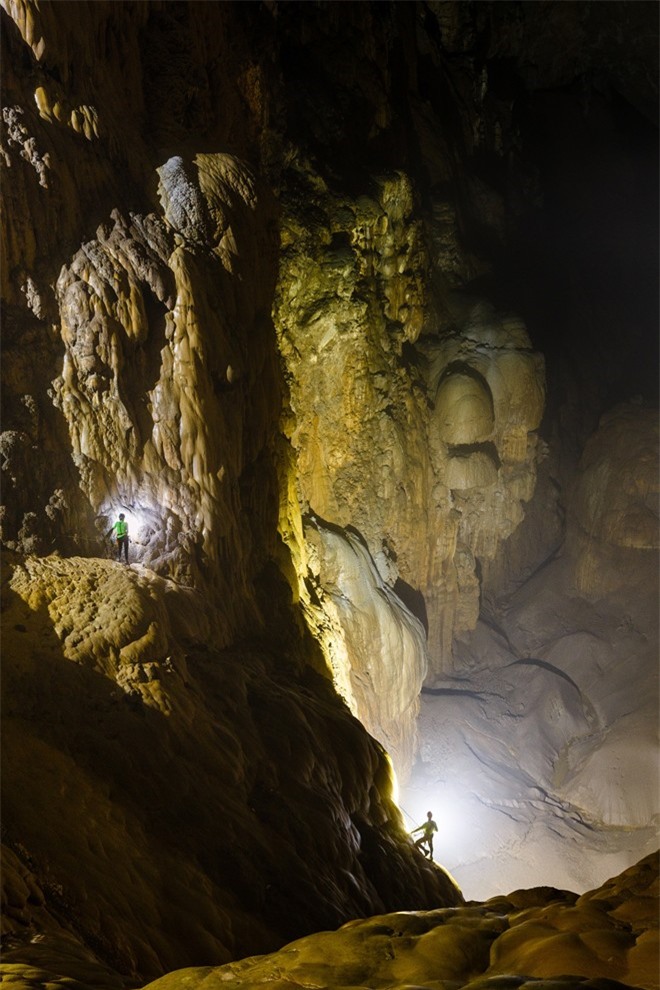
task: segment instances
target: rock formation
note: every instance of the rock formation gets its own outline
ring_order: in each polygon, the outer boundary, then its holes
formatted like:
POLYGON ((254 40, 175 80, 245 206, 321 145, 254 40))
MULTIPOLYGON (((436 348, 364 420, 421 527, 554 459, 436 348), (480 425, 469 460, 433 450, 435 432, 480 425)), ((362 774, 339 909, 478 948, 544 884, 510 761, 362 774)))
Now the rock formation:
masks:
POLYGON ((280 952, 217 968, 200 968, 169 975, 149 985, 149 990, 167 990, 184 985, 191 987, 268 987, 274 984, 291 987, 315 986, 323 988, 368 987, 450 986, 464 990, 494 985, 509 990, 521 987, 548 990, 557 986, 615 990, 624 984, 647 988, 657 987, 657 919, 651 906, 657 895, 657 863, 654 857, 580 897, 547 887, 515 892, 478 905, 413 914, 390 914, 348 924, 336 932, 321 933, 285 946, 280 952), (511 975, 522 966, 527 979, 511 975), (572 975, 566 981, 566 968, 572 975))
MULTIPOLYGON (((398 912, 352 921, 337 930, 314 934, 292 942, 279 951, 217 966, 196 966, 170 973, 148 984, 144 990, 176 990, 181 987, 206 988, 318 987, 325 990, 347 987, 448 987, 458 990, 477 990, 494 985, 505 990, 570 990, 623 990, 631 986, 652 990, 658 986, 657 861, 655 855, 582 896, 548 887, 519 890, 458 908, 442 908, 426 912, 398 912)), ((37 962, 28 968, 21 962, 20 953, 9 949, 3 966, 9 980, 31 990, 68 973, 71 986, 114 990, 123 984, 89 952, 59 934, 45 938, 36 953, 37 962)), ((29 876, 12 871, 12 890, 16 900, 39 902, 42 895, 29 876)))
POLYGON ((419 724, 422 750, 403 804, 412 813, 420 816, 431 799, 446 809, 445 860, 468 896, 487 897, 535 872, 540 858, 544 877, 555 886, 583 889, 655 848, 657 844, 657 674, 657 415, 628 403, 610 411, 585 446, 568 504, 562 548, 514 591, 485 608, 475 630, 455 640, 456 672, 424 693, 419 724), (488 847, 488 881, 475 849, 488 847))
MULTIPOLYGON (((13 974, 31 986, 30 963, 90 986, 137 985, 183 966, 214 966, 359 917, 401 911, 440 912, 411 922, 442 942, 463 896, 451 877, 413 850, 397 805, 393 767, 417 820, 432 797, 444 828, 448 792, 464 813, 464 846, 444 851, 468 888, 490 859, 492 892, 544 883, 584 891, 641 858, 653 842, 657 617, 657 422, 649 373, 649 285, 654 278, 649 175, 654 177, 657 59, 648 4, 517 3, 209 3, 3 0, 1 35, 3 80, 2 387, 5 904, 13 974), (130 526, 131 567, 115 562, 106 534, 120 510, 130 526), (633 231, 630 265, 616 248, 618 234, 633 231)), ((500 934, 503 966, 534 977, 535 934, 551 915, 501 935, 487 905, 472 916, 482 947, 500 934)), ((627 928, 617 952, 617 977, 648 983, 627 928)), ((377 979, 427 980, 415 963, 377 979)), ((562 894, 548 927, 562 926, 573 901, 562 894)))
MULTIPOLYGON (((233 958, 279 944, 303 930, 322 929, 393 902, 410 909, 421 899, 457 904, 463 900, 451 881, 412 851, 391 798, 391 775, 384 754, 335 696, 329 682, 277 642, 275 628, 269 649, 258 637, 224 648, 222 619, 199 594, 138 565, 127 567, 108 560, 29 556, 24 562, 8 560, 10 572, 4 585, 4 827, 10 851, 45 892, 40 907, 49 909, 48 934, 68 928, 125 975, 152 974, 177 966, 183 952, 188 962, 233 958)), ((16 915, 10 896, 7 913, 11 934, 26 932, 26 919, 16 915)))

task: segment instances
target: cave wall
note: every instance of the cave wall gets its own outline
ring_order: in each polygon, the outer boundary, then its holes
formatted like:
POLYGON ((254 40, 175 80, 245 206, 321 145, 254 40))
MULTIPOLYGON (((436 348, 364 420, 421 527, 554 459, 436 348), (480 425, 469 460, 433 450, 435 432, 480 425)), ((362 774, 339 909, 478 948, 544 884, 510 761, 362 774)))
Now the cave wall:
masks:
MULTIPOLYGON (((132 540, 139 559, 195 584, 222 587, 225 602, 246 613, 236 621, 253 621, 249 584, 274 538, 265 497, 260 510, 244 504, 240 480, 258 472, 263 488, 276 483, 264 453, 272 443, 279 401, 278 375, 269 314, 277 263, 275 201, 234 147, 231 154, 193 149, 180 140, 177 155, 163 151, 169 136, 158 128, 149 62, 159 45, 167 46, 183 17, 182 9, 122 7, 114 18, 112 5, 82 5, 73 35, 60 37, 62 7, 39 10, 29 5, 13 10, 15 20, 40 57, 16 37, 18 27, 9 23, 4 32, 6 75, 6 208, 13 222, 5 225, 5 394, 9 496, 5 535, 10 545, 43 551, 103 553, 101 539, 121 507, 133 513, 132 540), (51 349, 50 363, 26 360, 26 341, 51 349), (48 472, 31 472, 35 451, 49 449, 48 472), (30 73, 20 80, 14 75, 22 60, 31 61, 30 73), (245 547, 263 557, 244 568, 245 547), (152 41, 148 57, 140 52, 145 31, 152 41), (121 113, 130 93, 131 114, 121 113), (82 126, 87 111, 96 125, 82 126), (94 61, 94 73, 86 74, 84 64, 94 61), (123 72, 115 55, 121 49, 123 72)), ((185 19, 180 71, 185 73, 193 56, 197 23, 185 19)))
MULTIPOLYGON (((294 450, 296 478, 288 487, 284 538, 295 548, 301 600, 314 629, 332 625, 337 590, 332 586, 323 621, 323 581, 310 576, 305 537, 323 521, 359 532, 384 580, 425 624, 428 647, 427 687, 461 675, 464 658, 455 641, 474 629, 485 603, 497 603, 565 547, 568 503, 583 447, 608 408, 633 396, 655 409, 657 353, 657 230, 646 204, 657 203, 657 94, 639 66, 654 66, 657 27, 639 6, 609 6, 610 19, 586 4, 545 4, 543 26, 530 4, 427 4, 312 8, 302 23, 282 10, 280 23, 317 55, 314 70, 288 37, 283 73, 292 141, 281 178, 282 252, 274 315, 287 388, 283 428, 294 450), (359 46, 359 65, 337 58, 359 46)), ((353 649, 348 662, 368 672, 374 657, 353 649)), ((640 483, 649 499, 649 526, 657 527, 652 482, 640 483)), ((342 587, 345 598, 359 597, 354 574, 342 587)), ((399 655, 381 651, 382 666, 401 667, 399 655)), ((409 773, 405 759, 396 763, 403 778, 409 773)))
MULTIPOLYGON (((319 621, 332 627, 332 596, 320 590, 321 616, 307 589, 315 584, 305 526, 307 516, 359 533, 382 577, 427 629, 427 671, 414 661, 408 674, 410 690, 453 670, 452 641, 475 624, 490 573, 502 584, 536 568, 561 539, 563 509, 547 487, 568 487, 580 445, 597 424, 619 354, 585 385, 590 355, 550 347, 548 359, 530 341, 527 312, 538 340, 590 337, 592 329, 571 335, 558 308, 540 318, 544 285, 521 252, 547 264, 538 225, 546 192, 534 116, 557 128, 561 107, 571 127, 552 146, 572 138, 576 105, 594 130, 607 86, 641 117, 653 107, 642 72, 620 66, 620 31, 634 34, 643 65, 652 61, 648 37, 638 34, 639 5, 611 11, 611 21, 579 4, 550 5, 542 29, 525 6, 393 5, 307 6, 303 20, 294 6, 152 4, 138 11, 87 5, 66 42, 49 7, 12 4, 6 94, 6 161, 13 170, 8 205, 22 220, 22 236, 7 236, 4 296, 8 313, 5 436, 8 484, 32 496, 5 500, 5 535, 11 546, 99 552, 98 538, 119 506, 135 509, 134 547, 143 563, 193 583, 215 585, 238 612, 231 621, 249 625, 257 612, 249 579, 275 551, 272 516, 250 503, 251 476, 280 490, 279 528, 294 565, 288 576, 315 638, 319 621), (526 528, 524 560, 512 556, 509 539, 529 513, 539 471, 544 469, 546 518, 526 528), (51 348, 52 376, 24 363, 23 342, 31 336, 51 348), (539 432, 545 409, 548 425, 565 422, 550 471, 542 467, 549 451, 539 432), (37 491, 30 461, 38 448, 53 453, 37 491), (578 56, 556 48, 559 36, 586 40, 578 56), (35 51, 27 93, 14 72, 35 51), (557 370, 547 408, 545 363, 557 370), (53 262, 63 243, 71 249, 60 268, 53 262), (126 70, 119 73, 114 55, 120 45, 126 70), (130 114, 118 112, 130 89, 130 114), (231 59, 221 57, 231 36, 231 59)), ((374 662, 354 643, 340 671, 327 643, 324 655, 353 711, 367 715, 346 685, 374 662)), ((410 718, 398 766, 405 776, 415 741, 410 718)), ((396 652, 383 645, 377 661, 385 672, 401 666, 396 652)), ((635 342, 644 331, 643 319, 630 329, 635 342)), ((592 303, 575 297, 573 313, 592 303)))
MULTIPOLYGON (((4 759, 7 933, 15 947, 43 935, 43 952, 87 952, 133 981, 203 957, 210 962, 273 947, 298 934, 387 907, 462 901, 454 882, 413 854, 392 796, 391 761, 335 695, 324 659, 292 607, 291 556, 278 536, 279 486, 286 484, 289 454, 278 432, 282 385, 271 313, 278 263, 277 171, 267 172, 280 138, 268 122, 278 77, 258 39, 267 39, 271 16, 248 5, 32 4, 8 4, 3 12, 3 432, 5 682, 4 759), (125 572, 111 560, 103 535, 120 509, 130 518, 132 566, 125 572), (25 880, 36 895, 24 902, 25 880)), ((395 601, 420 680, 425 660, 416 621, 395 601)))
MULTIPOLYGON (((289 799, 301 816, 320 772, 333 831, 328 904, 308 917, 317 868, 292 851, 290 867, 306 894, 283 890, 268 911, 255 892, 244 910, 261 918, 254 942, 230 933, 225 919, 205 952, 256 951, 285 936, 278 920, 291 909, 292 927, 328 924, 354 913, 399 907, 403 889, 419 901, 461 898, 452 885, 412 859, 391 797, 389 762, 380 745, 360 733, 350 711, 386 749, 404 781, 419 749, 419 694, 479 664, 480 615, 567 548, 581 593, 597 597, 615 559, 610 543, 653 554, 652 483, 637 483, 643 545, 628 545, 616 525, 630 504, 602 513, 580 458, 603 413, 639 389, 643 409, 650 398, 648 291, 631 311, 602 293, 597 264, 561 265, 566 244, 548 237, 550 218, 570 213, 551 171, 562 171, 582 122, 596 132, 603 119, 623 177, 647 190, 649 169, 621 151, 634 131, 646 164, 654 122, 649 67, 657 56, 644 4, 545 3, 541 19, 530 4, 31 3, 8 0, 3 4, 3 536, 8 570, 13 746, 53 720, 33 661, 45 636, 65 684, 70 664, 96 672, 134 702, 155 708, 177 791, 188 772, 170 740, 197 725, 187 703, 186 664, 209 663, 194 679, 203 724, 217 661, 239 693, 263 680, 284 705, 283 678, 295 695, 287 739, 298 737, 307 699, 323 699, 308 738, 319 764, 289 799), (103 535, 120 509, 130 514, 133 566, 114 602, 140 591, 136 622, 99 647, 94 602, 102 603, 113 569, 103 535), (53 595, 58 580, 75 587, 74 572, 86 581, 87 605, 53 595), (170 609, 207 617, 191 630, 171 627, 170 609), (146 689, 172 664, 171 701, 146 689), (356 777, 349 794, 335 792, 338 773, 356 777), (199 596, 196 607, 175 598, 182 587, 199 596), (152 601, 168 603, 165 613, 151 616, 152 601)), ((69 877, 71 868, 18 800, 11 811, 13 853, 22 845, 25 869, 69 877)), ((182 962, 181 943, 153 949, 155 907, 134 945, 128 928, 117 936, 124 970, 145 973, 182 962)), ((55 774, 80 763, 73 726, 91 700, 80 688, 76 711, 35 759, 55 774)), ((292 741, 270 756, 270 737, 248 749, 240 766, 265 765, 262 801, 278 790, 280 762, 291 758, 292 741)), ((212 884, 214 901, 230 904, 240 886, 218 859, 193 874, 182 868, 181 884, 212 884)), ((194 785, 194 801, 205 800, 229 758, 208 732, 208 774, 194 785)), ((240 833, 252 829, 253 800, 238 788, 231 847, 248 856, 240 833)), ((276 815, 262 837, 273 858, 286 827, 276 815)), ((77 912, 88 888, 73 884, 64 915, 77 912)), ((159 858, 145 843, 140 852, 160 876, 159 858)), ((219 849, 210 824, 196 840, 219 849)), ((214 792, 211 819, 222 817, 223 796, 214 792)), ((13 760, 8 778, 20 790, 23 780, 13 760)), ((157 773, 149 764, 135 767, 137 779, 157 773)), ((210 722, 228 720, 211 705, 210 722)))
POLYGON ((145 568, 134 570, 103 559, 33 557, 4 563, 3 739, 4 933, 13 947, 24 945, 38 932, 43 943, 32 962, 83 945, 115 972, 136 983, 181 965, 218 962, 276 948, 299 933, 334 927, 352 916, 370 914, 389 903, 412 909, 419 901, 461 903, 461 895, 447 876, 428 865, 405 841, 391 794, 391 771, 383 753, 336 697, 328 679, 307 667, 271 633, 270 647, 257 638, 223 647, 221 624, 201 595, 145 568), (20 895, 27 881, 39 893, 26 901, 20 895))

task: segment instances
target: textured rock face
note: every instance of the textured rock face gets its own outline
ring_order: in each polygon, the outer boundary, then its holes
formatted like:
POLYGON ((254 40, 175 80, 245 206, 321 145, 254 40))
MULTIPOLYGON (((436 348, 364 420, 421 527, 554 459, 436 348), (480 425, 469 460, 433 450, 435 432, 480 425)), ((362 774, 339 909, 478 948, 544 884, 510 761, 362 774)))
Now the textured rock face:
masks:
MULTIPOLYGON (((3 32, 7 71, 4 155, 8 181, 3 297, 8 331, 3 337, 5 545, 20 555, 9 559, 5 605, 8 713, 5 732, 6 837, 10 850, 45 892, 38 918, 21 908, 9 928, 13 936, 76 933, 115 969, 137 981, 186 961, 215 960, 272 947, 297 934, 391 906, 462 900, 453 884, 413 853, 390 795, 389 760, 340 701, 310 639, 302 635, 277 568, 289 565, 277 534, 279 480, 286 484, 286 447, 278 460, 279 370, 270 311, 277 269, 274 199, 253 168, 269 139, 256 125, 265 110, 251 45, 240 46, 242 15, 233 8, 168 6, 133 7, 85 4, 68 33, 50 5, 12 4, 3 32), (120 508, 129 516, 133 570, 105 560, 101 536, 120 508), (194 69, 213 57, 219 56, 207 81, 218 99, 195 104, 194 69), (344 801, 353 787, 365 821, 353 821, 344 801), (230 35, 236 63, 223 61, 230 35), (129 92, 131 111, 120 113, 129 92)), ((396 613, 410 663, 403 709, 392 705, 390 732, 410 760, 412 718, 425 664, 418 625, 392 595, 374 586, 375 610, 396 613), (394 722, 404 712, 408 728, 400 733, 394 722)), ((374 700, 362 691, 362 707, 374 711, 374 700)))
POLYGON ((126 568, 109 561, 31 557, 7 574, 2 597, 5 606, 3 752, 3 820, 13 866, 41 889, 36 916, 9 891, 5 931, 19 941, 36 923, 52 937, 80 937, 115 969, 136 979, 173 968, 185 954, 188 962, 231 958, 278 945, 300 931, 334 926, 347 917, 377 911, 392 898, 403 907, 413 908, 420 896, 459 904, 461 897, 451 881, 412 850, 387 791, 392 785, 385 756, 332 693, 328 681, 254 645, 223 649, 220 618, 199 595, 140 567, 126 568))
POLYGON ((657 536, 657 417, 635 405, 623 405, 608 413, 586 445, 568 507, 563 552, 483 616, 476 629, 455 644, 457 666, 462 674, 423 696, 419 723, 420 757, 402 804, 417 817, 432 799, 438 811, 444 860, 469 897, 490 896, 512 880, 541 876, 554 885, 580 889, 656 847, 660 797, 657 778, 657 559, 653 549, 657 536), (488 844, 488 876, 473 851, 488 844))
POLYGON ((374 179, 372 196, 341 201, 301 169, 308 197, 303 218, 314 215, 314 225, 306 228, 297 213, 283 215, 283 255, 274 316, 285 366, 290 414, 285 423, 296 458, 296 487, 287 502, 283 529, 298 562, 299 593, 314 628, 336 629, 337 582, 320 567, 314 569, 315 547, 305 545, 307 531, 296 520, 299 511, 333 525, 357 530, 372 556, 351 554, 351 579, 340 587, 346 615, 359 632, 319 637, 339 684, 361 681, 369 671, 371 700, 356 702, 355 710, 392 755, 401 780, 407 778, 415 746, 413 698, 428 666, 432 676, 452 667, 451 642, 456 633, 474 627, 479 611, 478 559, 489 560, 524 517, 523 506, 533 495, 537 462, 543 451, 536 434, 544 407, 543 358, 534 352, 521 319, 496 313, 485 303, 474 302, 447 321, 429 289, 437 269, 415 216, 410 181, 402 174, 374 179), (367 614, 360 604, 372 587, 375 561, 390 599, 397 592, 427 626, 428 661, 411 660, 400 639, 400 605, 367 614), (398 697, 397 736, 392 735, 391 697, 398 697), (310 569, 315 590, 313 602, 309 595, 310 569), (422 326, 438 332, 420 337, 422 326))
MULTIPOLYGON (((211 964, 368 913, 461 902, 454 885, 412 851, 391 796, 390 758, 404 780, 419 750, 425 792, 444 811, 437 783, 470 780, 474 802, 491 817, 463 817, 471 850, 457 860, 468 883, 490 863, 522 886, 559 861, 555 832, 572 845, 560 883, 583 888, 647 850, 655 796, 648 782, 657 621, 655 617, 652 419, 643 405, 595 421, 638 382, 643 321, 625 292, 624 321, 603 317, 610 297, 589 273, 622 274, 591 236, 589 261, 558 264, 544 238, 562 185, 572 186, 584 132, 623 134, 626 156, 648 140, 607 92, 649 117, 649 70, 657 56, 641 5, 545 4, 540 18, 531 4, 313 4, 55 3, 8 0, 3 4, 2 451, 9 715, 5 732, 9 926, 18 965, 36 958, 30 938, 47 935, 47 953, 73 959, 111 987, 119 971, 135 982, 188 962, 211 964), (132 568, 109 562, 103 536, 119 509, 129 516, 132 568), (524 855, 508 857, 524 833, 524 855), (634 748, 637 773, 625 774, 634 748)), ((564 216, 580 215, 593 185, 593 152, 564 216)))
MULTIPOLYGON (((274 538, 275 473, 263 463, 258 471, 265 494, 262 510, 242 505, 241 487, 272 441, 280 403, 270 309, 277 262, 273 199, 236 155, 191 153, 166 157, 147 149, 141 131, 141 72, 146 71, 137 42, 145 14, 122 7, 112 22, 113 5, 81 6, 81 19, 65 44, 52 8, 18 4, 10 10, 41 66, 41 87, 13 75, 29 48, 15 40, 11 24, 4 39, 15 44, 6 63, 10 65, 5 153, 12 224, 5 243, 6 389, 10 481, 5 518, 5 541, 23 549, 99 552, 98 538, 120 507, 127 511, 137 558, 190 583, 216 585, 235 610, 231 622, 254 622, 246 549, 252 542, 263 561, 274 538), (64 113, 57 77, 68 81, 68 103, 90 89, 82 106, 98 125, 79 129, 80 112, 64 113), (91 79, 78 79, 78 51, 98 66, 91 79), (125 86, 133 85, 135 115, 119 116, 125 86), (52 454, 48 472, 31 468, 36 452, 44 448, 52 454), (48 356, 36 366, 25 356, 26 341, 48 356), (116 71, 115 44, 125 44, 126 74, 116 71), (96 31, 101 38, 98 53, 86 47, 96 31)), ((153 36, 167 36, 169 25, 153 6, 153 36)))
MULTIPOLYGON (((199 156, 187 166, 195 181, 186 177, 183 161, 169 161, 160 169, 164 216, 111 213, 61 270, 54 289, 63 348, 61 373, 52 382, 53 405, 62 415, 68 429, 72 464, 101 536, 120 507, 128 512, 134 550, 142 561, 199 585, 199 567, 211 583, 222 580, 231 559, 237 583, 246 585, 240 570, 242 536, 227 522, 241 515, 238 480, 260 454, 267 439, 268 410, 278 409, 272 350, 263 344, 275 266, 271 208, 261 212, 256 184, 249 168, 228 155, 199 156), (245 402, 251 402, 251 430, 244 437, 245 402), (254 392, 247 380, 257 375, 254 392)), ((78 539, 91 543, 68 514, 65 538, 68 548, 78 539)), ((51 518, 56 522, 69 505, 63 493, 60 505, 50 496, 51 518)), ((12 447, 29 444, 30 437, 21 432, 12 447)), ((27 480, 17 472, 15 486, 27 480)))
POLYGON ((56 288, 65 354, 62 374, 54 382, 55 402, 68 424, 73 459, 79 471, 81 485, 104 531, 117 508, 132 509, 134 549, 140 559, 200 585, 195 563, 213 583, 221 580, 225 596, 230 595, 225 575, 231 565, 236 586, 246 586, 246 575, 241 573, 242 546, 249 540, 228 522, 245 516, 240 506, 239 479, 263 448, 268 430, 266 416, 260 423, 259 408, 275 408, 277 393, 263 340, 274 269, 271 212, 261 216, 255 181, 248 168, 227 155, 201 156, 186 165, 181 159, 171 159, 158 170, 164 217, 134 215, 128 222, 115 213, 112 226, 102 227, 60 273, 56 288), (250 433, 243 435, 247 401, 252 402, 250 433), (247 380, 258 374, 261 379, 253 390, 247 380))
POLYGON ((388 583, 404 582, 426 602, 430 668, 436 672, 451 666, 451 636, 474 624, 479 603, 476 557, 490 558, 523 517, 522 505, 533 494, 538 450, 536 433, 544 407, 544 370, 541 356, 533 352, 522 320, 498 315, 487 304, 475 302, 451 321, 443 317, 429 289, 439 263, 432 260, 414 211, 410 181, 402 175, 373 180, 374 192, 355 201, 338 200, 306 174, 306 187, 316 208, 314 228, 305 230, 295 216, 284 215, 283 260, 275 316, 286 372, 292 416, 289 429, 298 467, 298 499, 302 509, 334 524, 359 530, 388 583), (421 328, 438 330, 420 338, 421 328))
POLYGON ((309 574, 315 582, 306 607, 308 622, 330 663, 336 688, 365 727, 384 744, 396 768, 405 771, 412 764, 416 747, 416 720, 419 708, 419 695, 427 670, 426 636, 422 625, 409 611, 382 578, 364 544, 352 534, 331 530, 317 523, 306 530, 309 574))
POLYGON ((184 985, 192 987, 299 987, 312 985, 324 988, 357 987, 454 987, 458 990, 493 985, 510 990, 521 987, 544 990, 560 986, 600 988, 630 986, 654 989, 658 984, 656 959, 658 946, 657 917, 651 905, 657 896, 657 858, 653 857, 582 897, 548 888, 519 891, 475 906, 413 914, 391 914, 350 923, 336 932, 323 933, 293 943, 275 954, 217 968, 195 969, 169 975, 149 985, 152 990, 166 990, 184 985))

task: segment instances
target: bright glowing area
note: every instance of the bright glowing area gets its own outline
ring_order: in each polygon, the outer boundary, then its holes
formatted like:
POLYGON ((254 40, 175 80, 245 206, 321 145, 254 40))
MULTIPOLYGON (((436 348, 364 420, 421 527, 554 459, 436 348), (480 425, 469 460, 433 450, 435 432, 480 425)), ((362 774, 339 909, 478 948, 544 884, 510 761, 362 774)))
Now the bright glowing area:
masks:
POLYGON ((400 806, 404 812, 408 832, 426 822, 427 812, 431 811, 438 828, 434 841, 434 859, 451 870, 466 859, 473 858, 475 850, 483 850, 484 842, 483 807, 475 800, 474 795, 450 785, 436 784, 433 788, 425 791, 418 789, 407 791, 402 797, 400 806))
POLYGON ((118 500, 101 507, 100 518, 106 520, 104 534, 119 519, 119 515, 123 514, 128 525, 128 531, 130 544, 136 552, 147 546, 155 534, 159 534, 162 529, 162 519, 161 514, 147 507, 134 503, 130 505, 118 500))
POLYGON ((391 787, 391 800, 399 807, 399 799, 400 795, 398 779, 390 756, 386 752, 387 761, 390 769, 391 787))

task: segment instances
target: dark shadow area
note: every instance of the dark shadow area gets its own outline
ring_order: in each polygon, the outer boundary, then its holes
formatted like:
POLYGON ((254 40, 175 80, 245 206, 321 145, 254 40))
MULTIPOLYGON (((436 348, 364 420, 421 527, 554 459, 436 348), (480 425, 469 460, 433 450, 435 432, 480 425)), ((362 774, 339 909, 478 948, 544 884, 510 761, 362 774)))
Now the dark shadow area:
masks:
MULTIPOLYGON (((8 585, 10 562, 5 554, 3 594, 3 824, 5 841, 16 851, 27 850, 33 872, 49 892, 47 910, 113 968, 139 982, 183 966, 220 964, 228 959, 273 950, 292 938, 338 926, 357 914, 372 914, 384 904, 430 907, 449 892, 439 883, 423 892, 418 866, 405 864, 407 845, 395 831, 368 849, 355 844, 353 831, 336 827, 337 814, 367 836, 378 831, 362 798, 366 786, 378 816, 388 817, 387 766, 381 749, 336 695, 330 679, 302 666, 297 670, 276 643, 250 642, 220 652, 193 642, 166 658, 157 650, 147 659, 117 657, 112 638, 96 645, 96 661, 84 645, 77 661, 66 657, 45 603, 33 610, 8 585)), ((141 634, 139 628, 123 635, 127 645, 141 634)))
POLYGON ((448 452, 450 457, 465 457, 475 453, 483 453, 490 459, 498 470, 501 468, 501 461, 495 444, 491 441, 467 444, 448 444, 448 452))
MULTIPOLYGON (((139 288, 148 329, 146 339, 138 343, 131 341, 124 333, 123 338, 127 360, 123 364, 118 380, 119 391, 127 409, 131 410, 139 444, 142 453, 147 442, 151 438, 154 426, 152 416, 147 406, 152 392, 160 378, 162 357, 161 352, 167 343, 166 334, 166 323, 167 307, 158 299, 149 285, 140 281, 139 288)), ((160 277, 169 275, 169 269, 161 266, 160 277)))
POLYGON ((523 665, 541 668, 565 680, 581 695, 580 687, 573 681, 571 677, 562 670, 547 661, 537 658, 523 658, 506 665, 508 667, 523 665))
POLYGON ((418 590, 414 588, 399 577, 394 584, 393 589, 395 593, 409 610, 423 625, 426 634, 428 637, 429 625, 425 599, 422 593, 418 590))
POLYGON ((422 687, 421 694, 425 695, 442 696, 454 696, 467 697, 482 701, 487 696, 482 692, 466 689, 422 687))
MULTIPOLYGON (((658 284, 659 262, 658 130, 616 92, 599 90, 588 78, 556 91, 538 91, 517 103, 517 121, 523 141, 523 159, 537 175, 537 198, 524 203, 511 227, 510 248, 493 255, 493 275, 489 287, 491 298, 514 305, 524 317, 534 344, 547 358, 551 410, 561 395, 561 380, 567 373, 579 383, 589 380, 598 383, 601 409, 638 394, 651 403, 658 400, 658 284)), ((509 197, 514 196, 515 175, 510 175, 509 197)))
POLYGON ((304 525, 311 525, 316 528, 320 527, 327 530, 337 536, 344 538, 346 533, 353 535, 361 544, 364 548, 368 550, 366 540, 358 529, 351 525, 344 527, 325 519, 315 512, 311 511, 302 516, 304 525))

